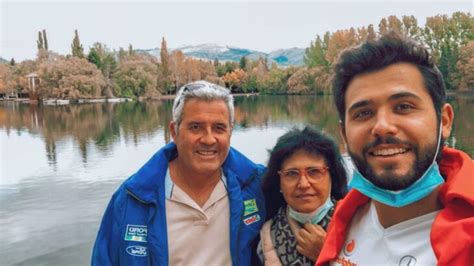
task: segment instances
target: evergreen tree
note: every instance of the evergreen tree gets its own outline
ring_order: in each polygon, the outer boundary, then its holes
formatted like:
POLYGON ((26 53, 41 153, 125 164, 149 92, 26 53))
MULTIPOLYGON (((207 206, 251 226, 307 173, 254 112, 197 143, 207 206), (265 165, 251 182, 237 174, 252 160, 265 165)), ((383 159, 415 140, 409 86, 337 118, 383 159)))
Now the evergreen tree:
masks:
POLYGON ((84 58, 84 50, 79 38, 78 32, 79 31, 75 30, 75 34, 72 45, 71 44, 72 51, 72 55, 80 58, 84 58))
POLYGON ((163 79, 163 85, 164 89, 166 92, 170 92, 170 87, 171 83, 170 76, 169 55, 167 47, 167 44, 164 38, 164 36, 162 39, 160 51, 161 68, 163 79))
POLYGON ((369 24, 368 29, 367 41, 368 40, 375 40, 376 38, 376 32, 375 32, 373 24, 369 24))
POLYGON ((169 71, 169 55, 167 47, 167 44, 164 38, 164 36, 162 39, 160 51, 160 56, 163 72, 164 70, 164 74, 168 75, 169 71))
POLYGON ((101 69, 102 65, 100 56, 96 50, 97 49, 91 48, 90 47, 89 55, 88 53, 87 60, 91 63, 92 63, 96 65, 98 69, 101 69))
POLYGON ((132 44, 129 44, 128 51, 128 55, 130 55, 130 56, 134 54, 133 48, 132 44))
POLYGON ((13 57, 10 62, 10 65, 13 66, 17 63, 15 61, 13 57))
POLYGON ((43 29, 43 40, 44 48, 47 52, 49 50, 48 45, 48 43, 45 29, 43 29))
POLYGON ((127 57, 128 53, 128 52, 125 51, 124 48, 120 47, 119 49, 118 56, 119 61, 122 60, 123 60, 127 57))
POLYGON ((245 69, 247 65, 247 59, 244 55, 242 58, 241 56, 240 63, 240 68, 244 70, 245 70, 245 69))
POLYGON ((38 35, 37 46, 38 50, 44 49, 44 45, 43 41, 42 32, 40 31, 39 30, 38 35))
POLYGON ((103 74, 106 79, 110 79, 113 74, 116 70, 117 66, 117 62, 116 61, 113 53, 109 51, 106 45, 96 42, 90 49, 87 58, 88 61, 96 65, 97 67, 103 74))

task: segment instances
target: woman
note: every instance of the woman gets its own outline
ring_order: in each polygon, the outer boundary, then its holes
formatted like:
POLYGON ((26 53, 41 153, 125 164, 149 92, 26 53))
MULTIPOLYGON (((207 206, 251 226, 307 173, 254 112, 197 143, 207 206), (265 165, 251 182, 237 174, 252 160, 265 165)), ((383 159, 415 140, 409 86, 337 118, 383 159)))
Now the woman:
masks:
POLYGON ((302 130, 294 129, 281 136, 271 152, 267 170, 262 185, 266 200, 267 220, 261 231, 257 252, 262 262, 266 265, 314 265, 325 238, 325 231, 333 213, 335 200, 339 200, 345 195, 347 188, 346 172, 338 149, 333 140, 314 129, 307 127, 302 130))

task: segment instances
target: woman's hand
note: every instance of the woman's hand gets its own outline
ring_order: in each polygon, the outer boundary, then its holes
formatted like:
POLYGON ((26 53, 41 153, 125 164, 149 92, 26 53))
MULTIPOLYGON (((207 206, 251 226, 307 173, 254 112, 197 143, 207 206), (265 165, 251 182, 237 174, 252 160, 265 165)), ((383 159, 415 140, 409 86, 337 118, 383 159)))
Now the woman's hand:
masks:
POLYGON ((297 245, 296 248, 298 252, 315 262, 322 248, 323 243, 326 236, 326 233, 323 228, 319 225, 315 225, 307 223, 301 228, 296 236, 297 245))

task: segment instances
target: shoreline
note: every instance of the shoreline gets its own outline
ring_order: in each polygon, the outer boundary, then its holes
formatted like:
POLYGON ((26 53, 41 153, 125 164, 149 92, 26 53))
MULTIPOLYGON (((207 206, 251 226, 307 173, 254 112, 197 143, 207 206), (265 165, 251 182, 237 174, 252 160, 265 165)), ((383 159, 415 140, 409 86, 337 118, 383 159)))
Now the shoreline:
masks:
MULTIPOLYGON (((145 101, 162 100, 173 100, 175 97, 175 95, 160 95, 162 96, 146 98, 142 97, 136 98, 103 98, 81 99, 75 99, 75 100, 55 98, 53 99, 47 98, 42 100, 42 105, 58 105, 77 104, 100 103, 113 103, 130 102, 137 101, 141 102, 145 101)), ((38 104, 38 100, 31 100, 28 98, 10 98, 6 99, 2 98, 0 102, 15 102, 27 104, 38 104)), ((450 97, 461 96, 474 96, 474 91, 447 91, 446 95, 450 97)), ((235 97, 247 97, 264 95, 266 94, 254 93, 236 93, 231 95, 235 97)), ((279 94, 279 96, 289 96, 294 94, 279 94)), ((307 96, 304 93, 299 96, 307 96)), ((308 95, 314 95, 312 94, 307 94, 308 95)))

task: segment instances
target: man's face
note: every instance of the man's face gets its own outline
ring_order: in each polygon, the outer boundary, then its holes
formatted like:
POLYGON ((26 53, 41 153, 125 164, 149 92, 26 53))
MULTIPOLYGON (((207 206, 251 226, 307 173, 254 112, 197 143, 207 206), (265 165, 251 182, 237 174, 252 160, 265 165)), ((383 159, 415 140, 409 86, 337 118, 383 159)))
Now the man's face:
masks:
MULTIPOLYGON (((349 84, 345 96, 345 121, 341 131, 348 146, 349 152, 357 168, 366 178, 379 187, 391 190, 399 190, 407 187, 419 179, 433 161, 438 143, 438 123, 432 99, 424 85, 421 73, 416 66, 406 63, 396 63, 376 72, 360 74, 354 77, 349 84)), ((443 137, 449 136, 452 116, 447 118, 445 114, 447 106, 444 106, 442 115, 443 127, 443 137)))
POLYGON ((172 137, 177 146, 179 165, 183 174, 190 176, 197 175, 212 175, 217 173, 222 165, 227 156, 229 150, 231 133, 232 130, 229 119, 229 111, 225 102, 221 100, 205 101, 195 99, 191 99, 186 102, 183 108, 183 118, 177 131, 176 124, 170 123, 170 129, 172 137))

